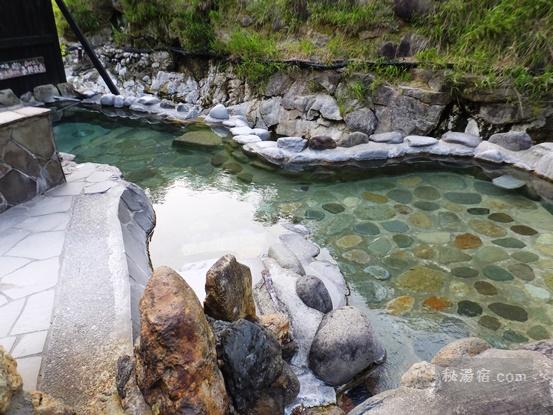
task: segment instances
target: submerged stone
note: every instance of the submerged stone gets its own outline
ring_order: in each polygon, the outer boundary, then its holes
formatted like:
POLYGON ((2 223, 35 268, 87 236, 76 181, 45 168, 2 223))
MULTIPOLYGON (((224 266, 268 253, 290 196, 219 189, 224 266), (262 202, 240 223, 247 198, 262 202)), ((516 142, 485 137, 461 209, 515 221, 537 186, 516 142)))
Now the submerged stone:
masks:
POLYGON ((362 194, 363 198, 371 202, 379 204, 387 203, 389 199, 385 196, 378 194, 370 192, 363 192, 362 194))
POLYGON ((474 283, 474 287, 480 294, 484 295, 489 296, 497 295, 498 291, 496 287, 490 283, 485 281, 477 281, 474 283))
POLYGON ((217 147, 223 144, 221 137, 214 133, 210 130, 202 130, 198 131, 192 131, 185 133, 181 136, 172 141, 175 146, 192 147, 217 147))
POLYGON ((507 193, 506 190, 500 188, 492 184, 491 182, 476 180, 474 183, 474 187, 476 191, 482 194, 493 196, 498 196, 503 195, 507 193))
POLYGON ((542 327, 544 326, 537 325, 530 328, 527 332, 528 336, 535 340, 542 340, 549 339, 550 335, 546 328, 542 327))
POLYGON ((526 184, 524 181, 517 179, 510 175, 503 175, 492 180, 492 183, 496 186, 503 189, 509 190, 513 190, 521 188, 525 186, 526 184))
POLYGON ((464 267, 457 267, 452 270, 453 275, 460 278, 474 278, 478 276, 479 275, 479 271, 475 269, 468 267, 462 266, 464 267))
POLYGON ((368 244, 368 249, 370 253, 384 255, 388 253, 393 247, 391 243, 387 238, 383 237, 380 237, 368 244))
POLYGON ((427 243, 440 244, 444 244, 448 242, 449 242, 451 235, 450 233, 444 232, 427 232, 423 233, 419 233, 415 236, 420 240, 427 243))
POLYGON ((488 208, 470 208, 466 210, 468 211, 467 212, 472 215, 488 215, 490 211, 488 208))
POLYGON ((413 248, 413 254, 417 257, 423 259, 430 259, 434 257, 435 255, 435 251, 430 245, 426 244, 419 244, 413 248))
POLYGON ((387 303, 386 308, 387 312, 393 315, 401 315, 406 313, 412 310, 415 300, 412 296, 401 296, 394 299, 387 303))
POLYGON ((439 199, 441 196, 438 190, 433 187, 427 186, 419 186, 421 187, 417 187, 414 191, 414 194, 417 198, 425 200, 430 200, 430 201, 439 199))
POLYGON ((530 281, 534 280, 535 276, 534 272, 531 267, 526 264, 520 263, 518 264, 512 264, 508 266, 508 270, 514 275, 518 278, 524 281, 530 281))
POLYGON ((516 260, 525 263, 530 263, 535 262, 539 260, 539 256, 531 252, 527 251, 518 251, 510 255, 516 260))
POLYGON ((468 233, 464 233, 466 234, 457 235, 454 242, 457 248, 462 249, 474 249, 480 247, 482 244, 482 240, 478 236, 468 233))
POLYGON ((416 212, 409 216, 408 220, 410 224, 416 227, 424 229, 428 229, 432 227, 432 219, 426 214, 422 212, 416 212))
POLYGON ((426 211, 434 211, 439 209, 441 207, 436 203, 428 201, 418 201, 414 203, 414 206, 421 210, 426 211))
POLYGON ((501 326, 501 324, 498 319, 492 316, 486 315, 483 316, 479 318, 478 324, 483 327, 487 328, 494 331, 498 330, 501 326))
POLYGON ((472 257, 466 254, 460 250, 447 246, 441 246, 439 249, 439 261, 445 264, 460 262, 465 262, 470 261, 472 257))
POLYGON ((399 203, 406 204, 411 202, 413 198, 413 196, 411 192, 407 190, 399 189, 395 189, 387 193, 387 197, 399 203))
POLYGON ((483 274, 488 278, 495 281, 509 281, 514 279, 513 275, 505 269, 500 267, 496 265, 487 265, 483 270, 483 274))
POLYGON ((509 238, 497 239, 492 241, 493 244, 506 248, 513 248, 520 249, 525 247, 526 245, 525 243, 521 241, 514 238, 508 237, 509 238))
POLYGON ((407 271, 400 276, 397 281, 398 286, 415 292, 435 292, 440 290, 443 286, 445 279, 445 273, 441 271, 423 266, 417 266, 407 271))
POLYGON ((511 330, 506 330, 503 335, 503 338, 508 341, 518 343, 523 343, 528 342, 529 339, 525 336, 515 331, 511 330))
POLYGON ((450 230, 455 230, 459 228, 461 224, 461 221, 459 217, 455 213, 451 212, 440 212, 438 217, 439 219, 439 223, 441 227, 450 230))
POLYGON ((551 293, 547 290, 543 288, 530 284, 525 284, 525 288, 528 293, 534 298, 546 301, 550 299, 551 297, 551 293))
POLYGON ((399 248, 406 248, 410 246, 414 243, 414 239, 407 235, 403 235, 399 234, 400 235, 394 235, 392 238, 393 240, 399 248))
POLYGON ((216 167, 219 167, 223 165, 228 159, 228 158, 225 154, 219 153, 217 154, 215 154, 211 159, 211 164, 216 167))
POLYGON ((304 216, 306 219, 311 220, 320 221, 324 219, 325 215, 323 212, 317 210, 311 209, 307 209, 304 216))
POLYGON ((456 174, 442 173, 433 174, 426 178, 426 181, 431 184, 438 188, 446 190, 460 190, 465 189, 467 185, 465 179, 461 176, 456 174))
POLYGON ((423 179, 419 176, 406 176, 408 177, 403 177, 398 180, 398 183, 403 186, 410 187, 414 187, 421 183, 423 179))
POLYGON ((348 249, 356 246, 360 244, 363 240, 359 235, 353 234, 349 234, 351 235, 346 235, 340 238, 336 241, 336 246, 343 249, 348 249))
POLYGON ((383 228, 390 232, 395 233, 404 233, 408 231, 409 230, 409 226, 405 223, 401 221, 397 220, 392 220, 394 221, 384 222, 382 224, 383 228))
POLYGON ((325 230, 327 234, 332 235, 338 234, 343 232, 352 228, 353 223, 355 222, 355 218, 352 216, 343 214, 335 217, 332 220, 328 225, 325 230))
POLYGON ((490 246, 484 246, 477 251, 474 257, 478 262, 485 263, 493 263, 501 261, 509 258, 509 255, 502 249, 498 247, 490 246))
POLYGON ((223 164, 222 168, 231 174, 237 174, 242 171, 243 167, 239 164, 235 162, 230 161, 223 164))
POLYGON ((252 174, 248 172, 242 172, 237 175, 237 178, 241 181, 245 183, 251 183, 253 180, 253 174, 252 174))
POLYGON ((364 223, 359 223, 354 226, 354 231, 361 234, 366 235, 370 235, 374 236, 380 234, 380 230, 377 225, 370 222, 362 222, 364 223))
POLYGON ((481 306, 478 304, 474 302, 467 300, 463 300, 458 302, 458 306, 457 313, 460 315, 471 317, 475 317, 482 314, 483 310, 481 306))
POLYGON ((487 220, 477 219, 473 219, 469 221, 469 225, 472 229, 481 234, 489 237, 493 237, 497 238, 506 236, 507 233, 506 230, 496 225, 492 222, 487 220))
POLYGON ((403 215, 407 215, 413 212, 413 209, 410 207, 406 205, 400 204, 395 204, 394 207, 398 213, 403 215))
POLYGON ((503 223, 509 223, 514 221, 514 219, 509 215, 505 213, 500 212, 498 213, 494 213, 489 215, 488 218, 489 219, 496 222, 503 223))
POLYGON ((366 252, 360 249, 353 249, 342 254, 342 258, 343 257, 348 260, 362 265, 369 263, 371 259, 370 255, 366 252))
POLYGON ((345 209, 346 208, 342 205, 337 203, 326 203, 328 204, 323 204, 322 207, 325 210, 331 213, 335 214, 343 212, 345 209))
POLYGON ((452 192, 448 192, 443 196, 448 200, 454 203, 467 205, 478 204, 482 202, 482 198, 480 194, 476 193, 452 192))
POLYGON ((429 309, 436 311, 442 311, 450 307, 451 307, 452 303, 446 298, 442 297, 433 296, 428 298, 423 301, 423 307, 429 309))
POLYGON ((364 271, 372 277, 378 280, 385 280, 389 279, 391 275, 390 274, 385 268, 379 266, 373 265, 374 266, 369 266, 364 269, 364 271))
POLYGON ((528 320, 528 315, 526 310, 519 306, 502 303, 493 303, 488 306, 490 310, 499 316, 512 321, 517 321, 524 322, 528 320))
POLYGON ((516 225, 511 227, 511 230, 516 233, 521 235, 528 236, 532 236, 537 234, 538 232, 532 228, 529 227, 524 225, 516 225))
POLYGON ((354 213, 359 219, 366 220, 373 220, 380 221, 384 220, 391 219, 396 215, 395 210, 389 206, 385 205, 376 205, 372 206, 361 206, 355 209, 354 213))

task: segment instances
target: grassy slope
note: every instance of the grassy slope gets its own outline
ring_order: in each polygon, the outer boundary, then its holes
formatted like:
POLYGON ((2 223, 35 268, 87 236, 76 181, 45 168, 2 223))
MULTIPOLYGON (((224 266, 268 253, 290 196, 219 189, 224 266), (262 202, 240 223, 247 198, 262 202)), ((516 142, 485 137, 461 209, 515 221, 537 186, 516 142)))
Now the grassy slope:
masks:
MULTIPOLYGON (((433 12, 410 23, 403 22, 393 14, 393 0, 366 0, 362 6, 352 0, 123 0, 125 12, 120 31, 116 31, 116 38, 123 42, 132 42, 139 46, 175 45, 191 51, 212 52, 231 55, 242 60, 239 70, 243 76, 258 82, 280 67, 267 61, 298 59, 326 62, 343 59, 350 61, 353 69, 363 61, 378 61, 377 51, 384 41, 398 41, 406 33, 416 33, 430 40, 428 48, 418 53, 415 60, 428 67, 443 68, 450 62, 455 68, 446 70, 446 74, 454 85, 473 78, 479 87, 515 86, 522 94, 538 96, 551 92, 553 88, 553 2, 549 0, 440 0, 433 12), (242 27, 245 19, 251 20, 246 27, 242 27)), ((68 0, 69 5, 89 30, 96 29, 103 19, 89 19, 92 14, 100 15, 100 10, 105 10, 105 0, 68 0)), ((382 69, 382 76, 388 78, 404 77, 402 73, 392 70, 382 69)))

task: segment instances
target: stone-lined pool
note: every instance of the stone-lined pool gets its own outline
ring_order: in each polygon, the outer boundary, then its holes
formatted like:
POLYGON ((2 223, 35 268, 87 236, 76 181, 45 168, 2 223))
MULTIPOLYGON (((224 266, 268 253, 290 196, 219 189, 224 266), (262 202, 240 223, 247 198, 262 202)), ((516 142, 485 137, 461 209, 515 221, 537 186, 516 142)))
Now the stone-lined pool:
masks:
MULTIPOLYGON (((369 171, 346 167, 334 170, 316 169, 301 173, 279 171, 248 156, 222 131, 223 145, 209 148, 173 148, 172 140, 187 131, 206 131, 202 126, 175 127, 136 120, 116 118, 81 110, 71 110, 54 126, 58 150, 76 154, 78 162, 90 161, 115 165, 120 168, 126 178, 146 189, 155 206, 159 221, 151 247, 153 265, 169 265, 180 270, 184 263, 200 260, 206 246, 215 245, 211 250, 232 250, 238 239, 254 256, 262 243, 256 230, 270 227, 282 219, 300 222, 312 230, 314 240, 330 249, 352 289, 351 301, 368 312, 383 337, 393 364, 397 364, 399 373, 413 361, 428 359, 444 344, 454 338, 476 335, 499 347, 509 347, 517 343, 551 337, 553 317, 553 205, 545 199, 553 194, 553 185, 522 173, 496 167, 477 166, 470 162, 432 161, 414 160, 400 168, 391 166, 369 171), (508 191, 492 185, 490 179, 509 172, 528 183, 523 189, 508 191)), ((389 379, 394 385, 399 379, 389 379)))

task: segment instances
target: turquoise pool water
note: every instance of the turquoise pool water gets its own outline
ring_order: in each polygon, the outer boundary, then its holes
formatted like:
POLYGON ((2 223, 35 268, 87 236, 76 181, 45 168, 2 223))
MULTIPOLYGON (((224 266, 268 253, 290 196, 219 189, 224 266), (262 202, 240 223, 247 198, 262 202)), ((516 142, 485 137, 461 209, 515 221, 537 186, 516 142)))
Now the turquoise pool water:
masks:
MULTIPOLYGON (((200 126, 175 127, 136 120, 117 119, 86 111, 67 112, 54 128, 59 150, 76 154, 79 162, 89 161, 112 164, 120 168, 125 177, 146 189, 156 207, 160 237, 154 239, 153 260, 172 265, 184 259, 183 250, 174 248, 182 238, 192 245, 201 238, 199 228, 216 235, 227 224, 233 232, 256 226, 266 227, 285 219, 304 224, 312 230, 315 241, 328 247, 338 262, 352 290, 351 301, 373 314, 376 323, 390 342, 408 344, 412 360, 428 359, 443 344, 451 339, 468 335, 480 336, 501 347, 551 337, 553 317, 553 219, 551 205, 541 195, 553 194, 550 184, 528 176, 518 175, 529 182, 524 190, 507 191, 494 186, 489 178, 503 173, 470 165, 460 167, 449 162, 424 164, 414 162, 402 169, 392 167, 369 171, 346 167, 334 170, 318 169, 301 173, 279 171, 247 156, 227 137, 222 145, 211 149, 174 147, 171 141, 185 132, 206 129, 200 126), (206 222, 213 216, 213 226, 195 227, 198 221, 206 222), (192 204, 201 195, 210 195, 201 204, 192 204), (232 208, 220 209, 229 200, 233 200, 232 208), (191 196, 185 203, 178 195, 191 196)), ((240 237, 248 238, 250 233, 244 231, 240 237)))

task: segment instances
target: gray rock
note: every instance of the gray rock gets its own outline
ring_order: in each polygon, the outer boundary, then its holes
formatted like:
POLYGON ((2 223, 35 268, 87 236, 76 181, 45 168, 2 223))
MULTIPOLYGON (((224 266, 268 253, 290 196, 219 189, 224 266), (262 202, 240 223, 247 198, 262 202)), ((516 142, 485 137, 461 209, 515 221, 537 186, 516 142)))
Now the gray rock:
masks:
POLYGON ((21 102, 19 98, 15 95, 11 89, 3 89, 5 90, 0 90, 0 106, 4 106, 7 107, 21 104, 21 102))
POLYGON ((467 125, 465 129, 465 133, 468 134, 475 136, 480 136, 480 130, 478 124, 476 120, 472 118, 470 118, 467 123, 467 125))
POLYGON ((175 111, 184 113, 189 112, 192 107, 192 105, 184 103, 178 103, 175 111))
POLYGON ((355 376, 368 368, 372 365, 383 361, 385 357, 385 351, 375 337, 371 325, 366 316, 354 307, 347 306, 332 311, 323 318, 312 343, 309 356, 309 366, 318 377, 330 385, 337 386, 347 383, 355 376))
POLYGON ((217 321, 211 323, 217 340, 217 351, 228 392, 232 398, 235 408, 239 413, 250 414, 283 414, 285 406, 291 403, 299 393, 300 385, 298 379, 289 366, 282 358, 282 353, 280 345, 274 337, 261 327, 247 320, 240 320, 231 324, 217 321))
POLYGON ((300 277, 296 281, 296 293, 304 303, 304 304, 325 314, 330 312, 333 308, 331 297, 323 281, 315 276, 308 275, 300 277))
POLYGON ((369 140, 369 136, 362 132, 359 131, 348 134, 348 135, 337 140, 337 147, 352 147, 361 144, 367 143, 369 140))
POLYGON ((492 181, 495 186, 505 189, 509 190, 513 190, 521 188, 527 184, 524 181, 517 179, 510 175, 503 175, 492 180, 492 181))
POLYGON ((289 234, 280 235, 280 239, 286 247, 292 251, 300 261, 303 265, 304 262, 308 263, 312 262, 314 257, 315 257, 320 253, 320 249, 318 246, 307 240, 302 236, 296 233, 289 233, 289 234))
POLYGON ((314 119, 316 115, 312 113, 317 113, 324 118, 328 120, 341 121, 342 117, 340 113, 340 110, 336 101, 332 96, 328 95, 321 94, 316 96, 312 103, 306 105, 306 113, 307 119, 314 119))
POLYGON ((100 104, 103 106, 113 106, 114 104, 115 95, 113 94, 104 94, 100 99, 100 104))
POLYGON ((502 147, 512 151, 518 151, 525 150, 529 149, 532 145, 532 140, 530 136, 525 132, 513 131, 503 133, 498 133, 493 135, 489 138, 489 142, 496 144, 502 147))
POLYGON ((307 140, 300 137, 281 137, 277 139, 277 147, 291 152, 297 153, 302 151, 306 148, 307 144, 307 140))
POLYGON ((376 117, 372 110, 367 108, 364 108, 348 113, 345 118, 345 122, 347 127, 352 131, 359 131, 364 133, 370 136, 375 131, 378 122, 376 117))
POLYGON ((146 106, 152 106, 160 103, 160 99, 154 96, 150 95, 146 95, 141 97, 138 99, 138 104, 140 104, 146 106))
POLYGON ((36 99, 43 102, 47 103, 51 103, 55 102, 54 97, 61 96, 58 90, 55 86, 51 84, 43 85, 38 86, 33 89, 33 94, 36 99))
POLYGON ((61 96, 69 98, 75 98, 78 96, 78 92, 74 89, 73 85, 66 82, 64 83, 60 83, 56 85, 56 86, 59 91, 61 95, 61 96))
POLYGON ((456 144, 460 144, 465 146, 474 148, 478 146, 482 141, 480 137, 469 134, 449 131, 442 135, 442 140, 446 142, 456 144))
POLYGON ((278 124, 280 115, 281 103, 282 97, 274 97, 260 103, 259 108, 259 113, 265 125, 269 128, 274 126, 278 124))
POLYGON ((265 141, 270 139, 271 137, 271 132, 266 129, 262 128, 254 128, 252 134, 256 135, 261 138, 261 140, 265 141))
POLYGON ((160 107, 164 109, 175 109, 175 105, 173 102, 163 99, 160 103, 160 107))
POLYGON ((126 96, 124 100, 124 106, 126 107, 130 107, 136 103, 137 99, 136 97, 130 96, 126 96))
POLYGON ((421 136, 412 135, 405 137, 404 141, 411 147, 424 147, 433 145, 439 142, 438 141, 438 140, 432 137, 425 136, 421 136))
POLYGON ((298 259, 291 250, 281 243, 277 242, 270 246, 268 252, 268 256, 276 260, 281 267, 288 269, 299 275, 304 275, 305 273, 303 267, 298 259))
POLYGON ((238 135, 233 137, 233 140, 240 144, 245 145, 243 144, 248 144, 263 141, 256 135, 238 135))
POLYGON ((404 141, 404 134, 398 130, 393 132, 389 132, 374 134, 370 135, 370 141, 381 143, 399 144, 404 141))
POLYGON ((123 108, 125 105, 125 98, 119 95, 117 96, 115 96, 113 102, 113 106, 116 108, 123 108))
POLYGON ((221 104, 218 104, 212 108, 209 112, 208 116, 214 119, 221 120, 225 120, 229 119, 229 115, 228 111, 225 106, 221 104))

